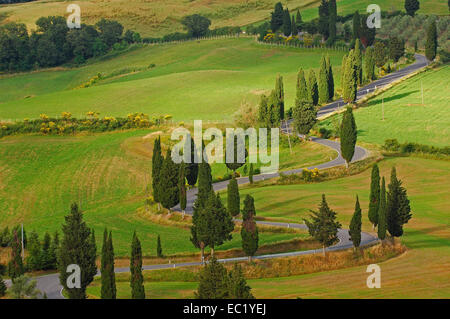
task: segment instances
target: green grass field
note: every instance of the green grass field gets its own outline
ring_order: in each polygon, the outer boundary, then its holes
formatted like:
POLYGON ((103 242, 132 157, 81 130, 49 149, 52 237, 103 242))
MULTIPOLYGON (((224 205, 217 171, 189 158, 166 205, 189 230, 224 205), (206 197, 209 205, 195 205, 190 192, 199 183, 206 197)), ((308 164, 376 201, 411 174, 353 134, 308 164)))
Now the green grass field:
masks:
MULTIPOLYGON (((398 171, 398 176, 404 181, 411 203, 413 217, 405 228, 405 234, 401 240, 409 249, 406 253, 393 259, 379 263, 382 274, 382 289, 367 289, 366 284, 367 275, 365 267, 357 267, 298 276, 258 279, 248 281, 256 298, 435 298, 450 298, 450 227, 447 208, 443 200, 450 189, 450 162, 415 158, 396 158, 382 161, 380 165, 381 174, 387 176, 391 167, 395 165, 398 171)), ((327 193, 329 206, 338 213, 338 218, 346 228, 354 208, 355 195, 359 194, 363 212, 363 229, 371 230, 367 217, 368 191, 370 180, 370 170, 357 175, 332 181, 315 184, 283 186, 273 186, 243 190, 241 194, 252 193, 255 197, 255 203, 258 216, 272 216, 279 220, 299 221, 301 217, 306 217, 308 209, 315 209, 320 199, 320 193, 327 193)), ((174 277, 174 281, 146 282, 145 286, 147 296, 151 298, 191 298, 198 284, 194 282, 183 282, 174 277)), ((118 297, 127 298, 130 294, 129 282, 118 282, 118 297)), ((100 287, 98 283, 89 288, 89 294, 98 295, 100 287)))
MULTIPOLYGON (((243 102, 258 104, 260 94, 270 92, 274 86, 277 72, 284 76, 285 98, 287 107, 293 107, 297 72, 300 67, 305 69, 314 68, 318 72, 322 50, 303 50, 292 48, 272 48, 257 44, 250 38, 233 39, 210 40, 181 44, 150 46, 136 49, 111 59, 104 59, 76 69, 44 71, 0 78, 0 82, 3 88, 0 92, 0 119, 10 119, 37 118, 41 113, 58 116, 64 111, 72 112, 74 116, 84 116, 87 111, 98 111, 104 116, 125 116, 131 112, 143 112, 153 115, 172 114, 176 120, 230 120, 243 102), (99 72, 108 75, 135 68, 146 68, 152 63, 156 64, 155 68, 110 78, 92 87, 81 89, 72 89, 86 82, 99 72)), ((335 67, 335 80, 339 83, 340 65, 343 52, 330 51, 331 62, 335 67)))
MULTIPOLYGON (((145 36, 158 36, 177 31, 182 31, 181 18, 189 14, 199 13, 211 19, 213 28, 225 26, 242 26, 269 19, 270 15, 277 0, 236 0, 218 1, 198 0, 194 1, 174 0, 156 0, 148 2, 117 0, 98 1, 92 0, 80 0, 72 2, 80 5, 82 22, 92 24, 103 18, 116 19, 126 27, 140 32, 145 36)), ((66 15, 66 2, 41 0, 36 2, 4 6, 0 6, 0 15, 6 14, 5 18, 0 22, 4 23, 12 21, 26 23, 29 28, 35 28, 34 22, 41 16, 56 15, 66 15)), ((379 4, 383 11, 400 10, 404 11, 403 0, 337 0, 338 14, 343 15, 353 13, 356 9, 364 13, 368 5, 374 3, 379 4)), ((309 20, 317 17, 320 0, 286 0, 281 2, 291 10, 300 9, 304 20, 309 20)), ((418 12, 424 14, 447 14, 448 10, 447 5, 444 0, 429 0, 421 2, 421 7, 418 12)))
MULTIPOLYGON (((36 135, 7 137, 0 140, 0 211, 0 223, 2 227, 23 222, 28 230, 37 230, 41 235, 46 231, 60 230, 72 202, 79 202, 84 213, 87 223, 96 230, 98 241, 105 225, 113 231, 116 255, 121 256, 128 254, 130 241, 134 230, 139 233, 143 245, 144 255, 155 255, 157 233, 161 235, 163 242, 163 248, 166 254, 197 251, 189 241, 190 234, 189 230, 155 224, 143 214, 137 213, 137 209, 144 206, 144 202, 151 180, 151 156, 153 139, 142 139, 149 134, 151 130, 134 130, 83 136, 67 137, 56 136, 50 137, 36 135)), ((309 144, 301 144, 293 148, 297 161, 284 164, 288 167, 296 165, 306 166, 312 163, 320 163, 328 160, 330 153, 326 148, 313 146, 309 144)), ((263 234, 263 242, 269 243, 294 238, 293 234, 263 234)), ((223 245, 220 249, 236 248, 240 246, 240 236, 236 235, 234 240, 223 245)), ((214 164, 214 175, 222 174, 221 164, 214 164)), ((281 160, 288 157, 289 150, 282 148, 280 152, 281 160)))
MULTIPOLYGON (((392 88, 368 102, 367 107, 358 108, 354 113, 358 129, 358 141, 382 145, 386 139, 396 138, 400 142, 413 142, 443 147, 449 146, 450 122, 449 114, 450 108, 448 94, 450 87, 448 80, 450 76, 450 66, 446 65, 437 69, 430 70, 413 77, 392 88), (422 88, 423 86, 424 105, 422 105, 422 88), (382 101, 384 101, 384 122, 383 119, 383 112, 382 101)), ((331 118, 321 122, 320 126, 331 127, 331 118)))

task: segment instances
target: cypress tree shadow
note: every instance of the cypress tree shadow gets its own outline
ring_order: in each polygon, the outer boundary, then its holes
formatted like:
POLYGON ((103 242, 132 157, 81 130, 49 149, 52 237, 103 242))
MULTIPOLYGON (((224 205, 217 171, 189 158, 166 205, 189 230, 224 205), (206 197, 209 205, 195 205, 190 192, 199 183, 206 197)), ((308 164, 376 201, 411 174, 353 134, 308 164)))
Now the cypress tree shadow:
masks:
MULTIPOLYGON (((419 90, 416 90, 404 93, 398 94, 384 98, 384 102, 388 102, 400 99, 408 96, 415 93, 419 92, 419 90)), ((382 99, 381 98, 377 98, 367 103, 367 106, 371 106, 380 104, 382 103, 382 99)))

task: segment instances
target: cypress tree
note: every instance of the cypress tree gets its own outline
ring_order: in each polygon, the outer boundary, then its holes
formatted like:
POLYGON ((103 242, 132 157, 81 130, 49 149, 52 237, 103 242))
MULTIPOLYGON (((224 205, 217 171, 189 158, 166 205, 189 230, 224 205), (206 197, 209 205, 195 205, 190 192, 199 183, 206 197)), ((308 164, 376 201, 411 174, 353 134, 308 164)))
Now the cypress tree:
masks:
POLYGON ((322 36, 324 40, 327 40, 329 36, 329 6, 327 1, 326 0, 322 0, 322 1, 318 9, 319 11, 318 31, 322 36))
POLYGON ((357 85, 361 85, 362 83, 362 58, 361 43, 359 39, 356 39, 354 52, 353 53, 355 63, 357 80, 357 85))
POLYGON ((290 36, 292 30, 290 13, 288 8, 287 7, 284 11, 283 16, 283 32, 285 36, 290 36))
POLYGON ((368 47, 366 50, 364 62, 364 72, 368 81, 371 81, 376 79, 375 74, 375 64, 374 55, 372 47, 368 47))
POLYGON ((303 23, 301 15, 299 10, 297 10, 296 18, 296 22, 297 32, 300 32, 302 29, 302 25, 303 23))
POLYGON ((234 175, 227 186, 227 205, 228 211, 231 216, 237 216, 240 212, 240 200, 239 189, 237 181, 235 177, 234 175))
POLYGON ((328 5, 329 11, 329 40, 330 38, 332 42, 334 42, 336 38, 336 25, 337 13, 337 9, 336 0, 330 0, 328 5))
POLYGON ((291 26, 291 35, 294 36, 298 34, 297 26, 296 24, 295 17, 296 16, 292 15, 291 26))
POLYGON ((270 26, 271 24, 271 30, 274 32, 278 31, 283 24, 284 12, 283 6, 282 6, 281 2, 279 2, 275 4, 275 6, 274 10, 271 15, 271 21, 270 26))
POLYGON ((47 231, 44 236, 44 240, 42 246, 42 258, 41 256, 42 262, 42 269, 47 270, 52 268, 51 253, 51 237, 50 235, 47 231))
POLYGON ((349 232, 350 239, 353 243, 355 249, 360 246, 361 240, 362 215, 361 212, 358 195, 356 201, 354 214, 353 215, 350 223, 349 232))
POLYGON ((153 152, 152 159, 152 183, 153 197, 155 202, 160 203, 160 194, 159 189, 160 179, 160 175, 162 167, 163 161, 164 160, 161 153, 161 145, 160 138, 158 135, 158 137, 154 142, 153 152))
POLYGON ((209 164, 205 161, 203 161, 199 166, 198 190, 196 205, 200 206, 204 206, 208 198, 212 191, 212 183, 211 168, 209 164))
POLYGON ((91 229, 89 229, 83 220, 83 216, 76 203, 71 205, 71 211, 69 215, 65 217, 65 223, 62 227, 63 237, 61 243, 58 266, 60 282, 70 299, 86 299, 86 288, 92 281, 97 272, 96 262, 96 254, 95 235, 91 229), (70 275, 67 271, 67 267, 72 264, 77 264, 81 270, 81 288, 67 288, 67 279, 70 275))
POLYGON ((322 104, 328 102, 330 93, 329 90, 329 85, 328 70, 325 57, 323 56, 322 56, 320 69, 319 76, 319 102, 322 104))
POLYGON ((369 201, 369 206, 368 217, 370 221, 373 225, 373 230, 377 226, 378 222, 379 198, 380 200, 380 178, 378 165, 375 163, 372 169, 371 178, 370 196, 369 201))
POLYGON ((114 255, 112 238, 112 234, 113 233, 109 232, 109 237, 106 228, 104 232, 103 242, 101 264, 101 299, 116 299, 116 288, 114 268, 114 255))
POLYGON ((361 25, 361 21, 360 16, 358 11, 355 11, 354 15, 353 16, 353 38, 356 39, 360 39, 361 33, 360 29, 361 25))
POLYGON ((373 49, 374 59, 375 65, 379 68, 380 68, 386 64, 387 60, 387 50, 383 42, 377 41, 374 44, 373 49))
POLYGON ((234 299, 254 299, 254 297, 251 293, 251 289, 247 283, 241 267, 236 263, 235 263, 232 270, 228 273, 227 286, 227 290, 228 294, 227 298, 234 299))
POLYGON ((345 54, 342 59, 341 70, 341 78, 340 85, 341 83, 342 97, 344 92, 344 91, 346 87, 345 82, 345 77, 347 62, 347 54, 345 54))
POLYGON ((347 107, 346 111, 343 116, 340 128, 341 155, 345 159, 347 168, 352 159, 355 151, 355 147, 357 139, 357 128, 352 109, 351 107, 347 107))
POLYGON ((8 274, 10 278, 14 281, 18 277, 22 276, 25 272, 21 256, 21 241, 19 237, 17 229, 13 229, 11 238, 10 242, 11 248, 11 259, 8 264, 8 274))
POLYGON ((34 230, 30 235, 29 242, 29 250, 28 248, 29 253, 26 259, 27 268, 30 270, 39 270, 43 268, 43 260, 41 244, 38 235, 34 230))
POLYGON ((258 120, 259 124, 263 127, 269 128, 270 126, 267 120, 268 112, 268 100, 267 96, 263 94, 261 97, 259 105, 258 114, 258 120))
POLYGON ((241 229, 242 247, 244 251, 248 257, 250 263, 252 258, 255 254, 258 248, 258 243, 259 239, 257 226, 254 218, 256 214, 253 197, 247 194, 244 203, 244 209, 242 210, 243 218, 242 228, 241 229))
POLYGON ((185 163, 181 163, 179 173, 179 190, 180 200, 179 198, 180 203, 180 207, 183 213, 183 217, 185 211, 187 202, 186 191, 186 186, 185 169, 186 165, 185 163))
POLYGON ((436 22, 434 21, 428 26, 427 31, 427 38, 425 48, 425 54, 427 58, 430 62, 434 60, 436 56, 438 43, 437 40, 437 35, 436 22))
POLYGON ((403 225, 409 221, 412 217, 409 198, 408 200, 406 189, 402 186, 402 182, 397 178, 396 171, 395 167, 393 167, 391 173, 391 178, 390 183, 388 186, 387 199, 386 216, 387 228, 389 232, 392 237, 401 237, 403 234, 403 225))
POLYGON ((232 232, 234 229, 234 223, 231 215, 227 211, 222 202, 218 193, 216 197, 212 192, 210 198, 210 199, 205 209, 210 217, 209 229, 209 233, 210 238, 209 245, 211 249, 211 255, 214 256, 214 251, 215 247, 222 245, 226 241, 232 240, 232 232))
POLYGON ((333 100, 334 96, 334 91, 335 87, 334 82, 334 77, 329 55, 328 57, 327 55, 326 62, 328 73, 328 78, 329 82, 328 85, 329 93, 328 98, 329 96, 329 101, 333 100))
POLYGON ((135 232, 134 231, 131 248, 130 267, 131 277, 130 284, 132 292, 132 299, 145 299, 145 291, 143 283, 144 281, 142 273, 142 255, 141 244, 135 232))
POLYGON ((386 195, 385 180, 383 176, 382 181, 380 195, 379 207, 378 214, 378 237, 380 240, 384 240, 386 236, 387 224, 387 219, 386 221, 387 216, 386 199, 386 195))
POLYGON ((317 111, 313 104, 306 102, 301 102, 297 100, 296 105, 294 109, 293 116, 294 121, 293 125, 297 133, 305 135, 308 135, 311 129, 317 121, 317 111))
MULTIPOLYGON (((185 163, 185 173, 186 179, 189 185, 193 186, 196 184, 198 176, 199 165, 195 160, 196 156, 195 155, 197 151, 197 147, 195 144, 194 140, 190 137, 191 147, 191 156, 190 163, 185 163)), ((186 143, 190 143, 187 140, 186 143)))
POLYGON ((249 180, 250 184, 253 184, 253 178, 254 172, 253 163, 250 163, 249 174, 249 180))
POLYGON ((179 203, 179 166, 172 161, 171 155, 171 151, 169 148, 163 163, 160 175, 160 181, 159 188, 161 192, 160 197, 161 203, 163 207, 169 210, 173 207, 179 203))
POLYGON ((163 257, 163 253, 162 248, 160 235, 158 233, 157 240, 157 257, 161 258, 163 257))
POLYGON ((346 62, 343 79, 343 98, 344 102, 349 103, 355 103, 357 96, 357 83, 358 79, 356 62, 354 52, 352 49, 347 57, 345 62, 346 62))
POLYGON ((277 106, 279 113, 279 119, 282 120, 284 119, 284 112, 285 114, 284 105, 284 92, 283 77, 279 75, 278 74, 276 81, 275 92, 277 99, 278 104, 277 106))
POLYGON ((325 248, 332 245, 338 241, 338 231, 341 225, 336 219, 336 212, 330 209, 326 201, 325 195, 322 195, 322 201, 319 207, 319 211, 311 211, 311 216, 310 214, 311 221, 304 219, 306 225, 311 236, 322 244, 324 257, 326 255, 325 248))
POLYGON ((57 258, 59 250, 59 233, 56 231, 55 231, 50 248, 50 257, 51 269, 57 269, 57 258))
POLYGON ((306 83, 304 71, 301 67, 300 69, 297 76, 296 97, 296 105, 300 102, 308 102, 312 103, 312 100, 308 93, 308 88, 306 83))
POLYGON ((227 272, 224 266, 218 262, 216 258, 212 256, 210 263, 205 265, 199 274, 199 285, 197 290, 195 293, 195 299, 223 299, 228 297, 227 272))
POLYGON ((311 69, 309 73, 308 89, 309 99, 312 100, 313 105, 318 105, 319 96, 318 95, 318 87, 316 77, 314 70, 311 69))

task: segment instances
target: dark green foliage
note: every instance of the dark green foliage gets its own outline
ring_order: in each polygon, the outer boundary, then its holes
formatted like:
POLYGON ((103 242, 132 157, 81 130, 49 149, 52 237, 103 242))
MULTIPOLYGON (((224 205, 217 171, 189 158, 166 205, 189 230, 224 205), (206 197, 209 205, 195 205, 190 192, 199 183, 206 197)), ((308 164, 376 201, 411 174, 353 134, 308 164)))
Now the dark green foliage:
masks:
POLYGON ((383 176, 382 181, 380 195, 379 207, 378 212, 378 237, 380 240, 384 240, 386 236, 387 224, 387 211, 386 194, 385 179, 383 176))
POLYGON ((163 207, 170 210, 173 207, 179 203, 179 165, 173 162, 171 155, 171 151, 169 148, 164 159, 160 175, 159 186, 160 192, 159 196, 163 207))
POLYGON ((366 50, 364 62, 364 73, 368 82, 376 79, 375 74, 375 66, 374 51, 372 47, 368 47, 366 50))
POLYGON ((212 192, 205 209, 207 216, 207 222, 209 230, 209 240, 207 241, 212 250, 212 254, 214 254, 214 248, 223 244, 223 242, 228 241, 232 239, 232 232, 234 229, 234 223, 231 216, 227 211, 223 205, 219 195, 215 196, 212 192))
POLYGON ((10 241, 11 249, 11 258, 8 264, 8 274, 10 278, 14 281, 15 278, 19 277, 24 274, 25 271, 24 268, 21 256, 21 243, 20 236, 17 229, 14 229, 12 233, 11 242, 10 241))
POLYGON ((42 254, 41 245, 38 235, 34 230, 30 235, 29 241, 28 254, 26 261, 27 269, 30 270, 34 271, 35 270, 39 270, 43 268, 43 258, 42 254))
POLYGON ((249 174, 249 180, 250 184, 253 184, 253 180, 254 170, 253 163, 250 163, 249 174))
POLYGON ((389 43, 389 57, 396 62, 404 55, 405 51, 405 46, 404 42, 397 37, 396 38, 395 36, 390 38, 389 43))
POLYGON ((142 254, 141 245, 139 239, 134 231, 131 248, 130 267, 130 271, 131 275, 130 284, 132 292, 132 299, 145 299, 145 291, 143 283, 144 281, 142 273, 142 254))
POLYGON ((288 8, 287 7, 284 11, 283 16, 283 32, 285 36, 287 36, 291 35, 292 28, 291 21, 290 13, 288 8))
POLYGON ((296 97, 296 105, 300 102, 308 102, 312 103, 312 100, 308 93, 308 88, 306 83, 304 71, 301 67, 300 69, 297 76, 296 97))
MULTIPOLYGON (((198 176, 198 164, 195 159, 196 157, 195 155, 197 151, 197 149, 193 139, 192 138, 190 139, 191 145, 191 154, 190 163, 185 163, 185 174, 187 181, 189 185, 193 186, 196 184, 198 176)), ((187 143, 189 143, 188 140, 187 143)))
POLYGON ((282 5, 281 2, 279 2, 275 4, 275 6, 274 10, 271 14, 271 19, 270 26, 272 31, 275 32, 279 30, 283 24, 284 14, 284 10, 282 5))
POLYGON ((311 211, 310 217, 312 221, 304 220, 309 232, 311 236, 322 244, 325 254, 325 247, 328 247, 334 244, 338 241, 338 229, 342 226, 336 219, 336 213, 330 209, 326 201, 325 195, 322 195, 322 201, 319 207, 319 211, 311 211))
POLYGON ((251 257, 255 255, 255 254, 258 249, 258 245, 259 239, 257 226, 254 218, 256 215, 253 196, 247 195, 244 201, 244 208, 242 211, 243 220, 241 229, 242 247, 244 251, 251 261, 251 257))
POLYGON ((161 197, 160 193, 161 193, 159 188, 160 184, 160 179, 161 171, 164 159, 161 152, 161 143, 159 135, 158 137, 154 142, 153 152, 152 159, 152 183, 153 195, 154 201, 159 203, 161 201, 160 197, 161 197))
POLYGON ((357 95, 358 77, 358 69, 355 54, 353 49, 349 54, 346 59, 346 64, 344 69, 343 80, 343 98, 344 102, 349 103, 355 103, 357 95))
POLYGON ((302 25, 303 23, 301 15, 299 10, 297 10, 296 17, 296 24, 297 30, 298 32, 302 31, 302 25))
POLYGON ((269 110, 268 109, 268 97, 263 94, 261 97, 259 105, 258 114, 258 120, 259 124, 263 127, 270 127, 270 123, 268 123, 267 119, 269 110))
POLYGON ((357 128, 353 113, 352 107, 348 107, 344 113, 341 124, 340 129, 341 153, 342 157, 346 160, 347 168, 354 155, 357 138, 357 128))
POLYGON ((160 235, 158 233, 157 240, 157 257, 161 258, 163 257, 163 253, 162 248, 160 235))
POLYGON ((227 207, 228 211, 231 216, 237 216, 240 212, 240 200, 239 189, 237 181, 235 177, 233 175, 233 178, 232 178, 227 186, 227 207))
POLYGON ((186 165, 185 163, 181 163, 180 165, 179 174, 179 193, 180 199, 179 199, 181 211, 182 209, 183 213, 186 208, 187 199, 186 192, 186 186, 185 169, 186 165))
POLYGON ((326 61, 328 73, 328 80, 329 100, 331 101, 334 97, 335 84, 334 83, 334 76, 332 67, 329 56, 327 56, 326 61))
POLYGON ((402 182, 397 179, 395 166, 393 167, 391 173, 391 178, 390 183, 388 186, 387 199, 386 216, 387 228, 391 236, 395 237, 399 237, 403 235, 403 225, 407 223, 412 217, 409 198, 408 200, 406 189, 402 186, 402 182))
POLYGON ((309 73, 308 82, 308 89, 309 99, 312 100, 313 105, 318 105, 319 95, 318 91, 318 87, 316 77, 314 70, 311 69, 309 73))
POLYGON ((293 126, 297 133, 305 135, 308 135, 311 129, 317 121, 317 112, 315 107, 311 103, 307 103, 303 102, 295 106, 293 114, 294 121, 293 126))
POLYGON ((379 41, 376 41, 374 44, 373 48, 374 52, 373 51, 374 57, 375 65, 380 68, 385 65, 385 64, 387 61, 388 56, 387 55, 387 49, 383 42, 379 41))
POLYGON ((330 30, 329 23, 329 4, 326 0, 322 0, 318 10, 319 12, 318 30, 319 32, 322 36, 324 40, 328 39, 329 35, 329 28, 330 30))
POLYGON ((336 0, 330 0, 328 5, 329 17, 329 41, 330 39, 332 43, 335 41, 336 37, 336 25, 337 13, 337 9, 336 0))
POLYGON ((361 41, 358 39, 356 39, 355 44, 354 53, 353 51, 355 64, 357 80, 357 85, 361 85, 362 83, 362 60, 361 41))
POLYGON ((47 231, 44 236, 44 240, 42 244, 41 261, 42 259, 42 269, 46 270, 51 269, 52 269, 53 266, 51 258, 51 237, 50 235, 47 231))
POLYGON ((22 71, 31 68, 31 63, 29 43, 29 36, 25 24, 9 23, 0 27, 0 71, 22 71))
POLYGON ((347 64, 347 60, 348 56, 349 55, 345 54, 342 59, 341 70, 341 84, 342 96, 346 87, 345 78, 345 73, 347 64))
POLYGON ((109 232, 109 236, 106 228, 105 227, 103 242, 101 262, 101 299, 116 299, 116 287, 114 267, 114 255, 112 238, 112 234, 113 233, 109 232))
POLYGON ((212 183, 211 168, 209 164, 205 161, 203 161, 203 162, 199 164, 198 185, 198 191, 196 203, 196 206, 203 207, 204 207, 208 198, 212 191, 212 183))
POLYGON ((244 275, 241 267, 236 263, 233 268, 228 274, 227 283, 227 289, 228 293, 227 298, 232 299, 254 299, 254 297, 251 293, 251 288, 247 284, 246 279, 244 275))
POLYGON ((92 281, 97 272, 96 263, 96 255, 95 234, 87 226, 83 220, 83 216, 81 212, 78 208, 78 204, 72 204, 70 214, 65 217, 65 223, 62 227, 63 236, 58 261, 58 268, 60 275, 60 282, 64 289, 70 299, 86 299, 86 288, 92 281), (71 273, 67 273, 67 267, 72 264, 77 264, 81 270, 81 288, 73 288, 69 289, 67 286, 67 279, 71 273))
POLYGON ((328 72, 329 70, 327 66, 325 56, 322 56, 319 74, 319 103, 323 104, 327 102, 328 102, 330 93, 329 90, 329 77, 328 72))
POLYGON ((369 204, 368 217, 370 221, 373 225, 373 227, 376 227, 378 223, 378 215, 380 195, 380 180, 379 169, 377 164, 374 164, 371 175, 371 182, 370 193, 369 204))
POLYGON ((405 0, 404 6, 406 11, 408 15, 413 16, 416 14, 414 13, 420 9, 420 2, 417 0, 405 0))
POLYGON ((258 120, 261 126, 268 128, 275 127, 279 127, 284 116, 284 92, 283 79, 279 74, 276 80, 275 89, 271 91, 269 98, 262 94, 259 109, 258 120))
POLYGON ((277 105, 276 105, 279 112, 279 119, 282 120, 284 119, 285 108, 284 103, 284 92, 283 77, 279 75, 278 75, 276 79, 275 89, 275 93, 277 98, 277 105))
POLYGON ((297 23, 296 25, 295 17, 296 16, 292 15, 291 24, 291 35, 295 36, 296 35, 298 34, 297 23))
POLYGON ((115 43, 119 42, 123 32, 123 26, 119 23, 117 21, 109 20, 102 18, 101 20, 96 23, 96 25, 99 30, 99 34, 100 38, 108 47, 112 47, 115 43))
POLYGON ((360 246, 361 240, 362 215, 360 206, 358 196, 357 197, 355 206, 355 210, 351 220, 349 228, 349 232, 350 240, 352 241, 355 248, 360 246))
POLYGON ((206 35, 209 29, 210 24, 211 26, 211 22, 209 19, 198 14, 194 14, 192 15, 186 16, 182 18, 181 23, 188 32, 189 35, 196 38, 201 37, 206 35))
POLYGON ((199 277, 199 285, 197 290, 195 293, 195 299, 223 299, 228 296, 227 291, 228 290, 227 283, 227 271, 224 266, 219 263, 215 257, 213 257, 208 265, 207 263, 200 272, 199 277))
POLYGON ((359 11, 355 11, 354 15, 353 16, 353 39, 360 39, 361 35, 361 29, 360 31, 361 25, 361 19, 359 13, 359 11))
POLYGON ((0 297, 1 297, 5 296, 7 289, 6 285, 1 275, 0 276, 0 297))
POLYGON ((434 21, 432 22, 431 22, 427 29, 427 38, 425 46, 425 54, 427 58, 429 61, 433 61, 435 59, 437 50, 438 43, 437 39, 437 35, 436 22, 434 21))

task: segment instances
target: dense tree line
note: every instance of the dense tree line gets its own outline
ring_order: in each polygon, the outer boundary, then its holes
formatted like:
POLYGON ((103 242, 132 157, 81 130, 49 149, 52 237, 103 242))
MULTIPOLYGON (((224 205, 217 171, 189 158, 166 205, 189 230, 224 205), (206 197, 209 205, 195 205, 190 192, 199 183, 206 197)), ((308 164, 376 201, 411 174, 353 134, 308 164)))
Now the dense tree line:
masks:
POLYGON ((77 64, 82 63, 92 57, 103 55, 113 48, 122 49, 130 43, 142 42, 139 33, 128 30, 123 34, 124 28, 118 21, 102 19, 94 25, 82 24, 80 29, 68 29, 65 18, 61 16, 40 17, 36 22, 36 29, 29 34, 25 24, 9 23, 0 27, 0 71, 24 71, 36 68, 57 66, 72 61, 77 64))

